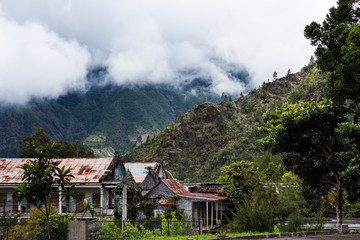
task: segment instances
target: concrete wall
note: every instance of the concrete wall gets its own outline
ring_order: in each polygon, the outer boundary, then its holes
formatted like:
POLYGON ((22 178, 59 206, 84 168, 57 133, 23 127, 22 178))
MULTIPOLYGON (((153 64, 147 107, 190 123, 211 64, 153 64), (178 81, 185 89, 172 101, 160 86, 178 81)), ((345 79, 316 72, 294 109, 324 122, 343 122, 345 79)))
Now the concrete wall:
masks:
POLYGON ((72 221, 68 223, 68 235, 67 233, 68 240, 87 240, 87 222, 85 221, 72 221))
POLYGON ((183 209, 184 210, 184 214, 191 219, 192 219, 193 215, 193 201, 187 198, 180 198, 180 199, 176 201, 176 203, 179 209, 183 209))

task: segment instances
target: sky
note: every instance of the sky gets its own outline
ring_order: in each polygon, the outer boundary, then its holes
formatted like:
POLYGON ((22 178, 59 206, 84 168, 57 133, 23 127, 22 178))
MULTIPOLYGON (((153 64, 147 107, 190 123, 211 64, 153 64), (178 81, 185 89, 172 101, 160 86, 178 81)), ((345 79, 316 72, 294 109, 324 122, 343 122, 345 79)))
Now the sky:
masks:
POLYGON ((335 6, 337 0, 303 0, 299 1, 279 0, 175 0, 53 0, 49 1, 37 0, 0 0, 0 104, 25 104, 32 98, 55 98, 71 90, 86 90, 86 75, 88 70, 96 66, 107 67, 109 74, 106 81, 121 85, 166 83, 178 86, 192 77, 203 77, 212 80, 211 88, 216 93, 237 94, 271 79, 275 70, 280 78, 290 70, 294 72, 298 71, 309 62, 314 50, 303 34, 304 27, 313 21, 322 22, 330 7, 335 6), (229 68, 249 71, 251 79, 248 87, 228 75, 229 68))

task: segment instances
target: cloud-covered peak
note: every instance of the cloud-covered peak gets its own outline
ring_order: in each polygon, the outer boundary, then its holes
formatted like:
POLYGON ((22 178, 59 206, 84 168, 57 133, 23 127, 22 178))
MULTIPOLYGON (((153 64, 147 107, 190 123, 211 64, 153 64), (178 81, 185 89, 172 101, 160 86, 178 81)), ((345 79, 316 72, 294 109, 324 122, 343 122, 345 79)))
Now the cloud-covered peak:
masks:
POLYGON ((4 102, 24 102, 33 96, 42 97, 55 97, 70 89, 83 87, 88 64, 104 66, 108 70, 109 76, 108 81, 119 84, 165 83, 179 86, 190 77, 184 73, 192 72, 195 76, 212 80, 212 91, 218 93, 227 92, 231 94, 237 94, 249 86, 255 86, 271 78, 274 71, 280 76, 285 75, 289 68, 293 73, 306 64, 314 50, 303 36, 303 28, 312 21, 320 21, 337 0, 307 0, 299 1, 277 0, 244 1, 240 0, 154 0, 64 0, 43 1, 35 0, 3 0, 1 4, 3 12, 0 16, 0 53, 0 69, 6 69, 0 72, 0 100, 4 102), (247 87, 228 72, 228 66, 235 66, 250 73, 251 81, 247 87))

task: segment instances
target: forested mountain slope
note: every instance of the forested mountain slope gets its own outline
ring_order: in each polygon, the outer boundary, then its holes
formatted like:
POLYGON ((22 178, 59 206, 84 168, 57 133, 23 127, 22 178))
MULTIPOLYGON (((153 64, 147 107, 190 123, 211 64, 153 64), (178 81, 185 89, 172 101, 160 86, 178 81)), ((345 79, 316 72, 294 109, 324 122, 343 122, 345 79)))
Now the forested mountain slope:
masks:
POLYGON ((102 84, 102 69, 93 72, 88 76, 91 87, 85 92, 71 92, 56 99, 34 99, 25 106, 0 106, 0 157, 18 157, 20 151, 19 143, 24 137, 32 135, 36 128, 43 128, 54 140, 81 141, 95 150, 95 154, 99 156, 112 156, 115 150, 121 153, 125 153, 133 147, 135 143, 130 140, 132 135, 147 134, 152 134, 162 129, 175 119, 176 115, 187 111, 197 104, 206 101, 219 101, 220 97, 208 90, 209 82, 203 79, 194 79, 184 86, 177 88, 165 85, 120 86, 109 84, 102 84))
POLYGON ((326 75, 319 72, 315 67, 310 64, 301 71, 276 80, 272 82, 265 83, 260 87, 251 91, 248 95, 244 96, 233 102, 211 103, 207 102, 196 106, 188 112, 180 116, 171 124, 142 145, 135 148, 123 156, 124 161, 153 161, 162 162, 169 171, 178 179, 184 181, 212 181, 218 178, 222 166, 227 165, 235 161, 244 160, 259 162, 260 167, 270 161, 275 157, 264 151, 257 141, 262 136, 258 129, 262 119, 262 114, 269 109, 273 109, 286 101, 293 102, 300 100, 308 100, 312 98, 318 98, 327 91, 326 84, 326 75))

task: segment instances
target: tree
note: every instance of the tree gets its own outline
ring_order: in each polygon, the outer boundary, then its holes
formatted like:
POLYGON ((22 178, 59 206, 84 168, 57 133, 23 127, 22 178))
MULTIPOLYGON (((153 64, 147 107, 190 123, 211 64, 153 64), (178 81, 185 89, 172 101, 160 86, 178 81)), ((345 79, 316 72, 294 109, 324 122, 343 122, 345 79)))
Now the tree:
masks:
POLYGON ((37 149, 41 146, 47 143, 51 143, 55 142, 51 140, 50 135, 45 132, 44 129, 38 128, 37 128, 32 136, 25 137, 22 142, 19 143, 21 150, 20 156, 19 157, 23 158, 28 157, 32 157, 30 156, 36 157, 36 149, 37 149))
POLYGON ((328 82, 330 90, 330 94, 336 103, 342 103, 347 99, 353 99, 357 104, 360 99, 360 25, 360 0, 338 0, 338 6, 330 9, 323 23, 321 24, 313 22, 305 27, 304 34, 306 38, 311 40, 311 45, 316 46, 315 54, 317 58, 317 66, 322 70, 330 73, 328 82))
POLYGON ((267 181, 274 183, 279 182, 281 182, 283 176, 286 172, 286 171, 283 165, 279 163, 275 162, 269 162, 268 165, 268 167, 262 171, 262 173, 267 181))
POLYGON ((44 129, 38 128, 32 136, 29 136, 23 139, 23 141, 19 143, 21 149, 20 158, 39 158, 39 151, 45 152, 49 158, 58 158, 81 157, 85 157, 89 158, 91 157, 95 157, 94 151, 79 141, 72 143, 62 140, 57 142, 51 139, 49 134, 44 131, 44 129))
POLYGON ((280 186, 276 187, 272 185, 267 185, 265 186, 259 186, 247 196, 243 204, 236 206, 236 211, 234 214, 233 219, 230 223, 231 230, 237 232, 272 232, 275 225, 279 227, 281 231, 298 231, 304 222, 304 211, 305 202, 299 192, 298 188, 294 187, 290 187, 284 188, 280 186))
POLYGON ((255 188, 261 184, 262 180, 261 174, 259 170, 256 165, 252 162, 244 161, 241 161, 230 164, 232 165, 222 167, 221 170, 222 174, 216 182, 229 182, 229 184, 224 186, 218 193, 223 196, 228 197, 233 203, 237 204, 241 204, 245 199, 255 188))
POLYGON ((273 78, 274 80, 277 79, 277 75, 278 77, 277 72, 274 72, 273 74, 273 78))
POLYGON ((18 193, 20 200, 25 199, 29 203, 37 207, 41 211, 43 212, 46 218, 48 235, 50 240, 50 224, 49 222, 50 208, 49 204, 53 195, 58 192, 57 188, 53 186, 54 183, 58 183, 62 186, 69 183, 71 178, 74 178, 70 173, 71 169, 59 168, 57 167, 55 162, 48 158, 45 153, 38 149, 37 151, 40 156, 38 160, 29 160, 31 162, 20 165, 19 168, 23 170, 22 179, 23 183, 16 186, 14 191, 18 193))
POLYGON ((273 111, 269 111, 264 114, 264 125, 259 129, 269 134, 260 140, 264 144, 267 149, 271 149, 273 153, 282 153, 284 165, 288 171, 293 172, 301 178, 305 189, 309 188, 320 194, 325 196, 331 193, 335 198, 334 206, 336 210, 337 222, 338 229, 341 230, 342 222, 342 209, 344 202, 344 190, 353 202, 358 199, 359 193, 360 178, 358 173, 360 169, 360 124, 348 122, 346 114, 346 108, 334 106, 331 100, 322 100, 318 102, 312 100, 309 102, 300 102, 296 104, 290 104, 286 103, 281 107, 273 111))

